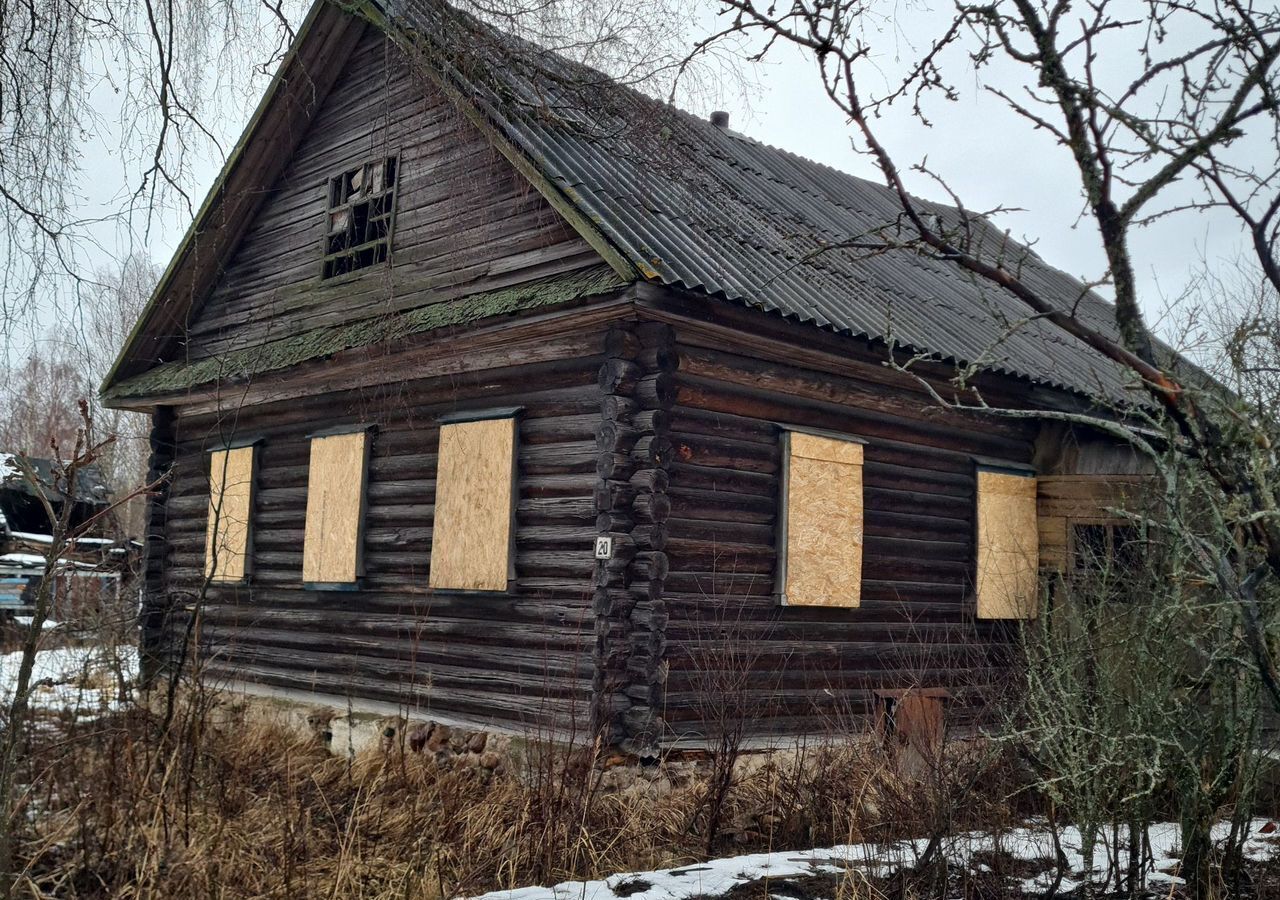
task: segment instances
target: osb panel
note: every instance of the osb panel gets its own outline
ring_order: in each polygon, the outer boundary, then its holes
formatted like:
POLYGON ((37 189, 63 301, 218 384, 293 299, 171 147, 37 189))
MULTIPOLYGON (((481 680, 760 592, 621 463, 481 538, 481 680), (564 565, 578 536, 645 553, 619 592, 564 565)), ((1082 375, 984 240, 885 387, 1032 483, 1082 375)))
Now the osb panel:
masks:
POLYGON ((790 605, 857 607, 860 603, 863 538, 863 449, 860 444, 795 432, 788 434, 784 602, 790 605))
POLYGON ((1123 475, 1040 476, 1037 486, 1037 504, 1039 536, 1039 565, 1048 570, 1066 571, 1070 562, 1069 534, 1072 523, 1107 524, 1123 524, 1126 520, 1114 511, 1124 509, 1140 512, 1150 501, 1151 478, 1147 476, 1123 475))
POLYGON ((361 575, 361 529, 369 435, 366 430, 353 433, 316 437, 311 440, 303 556, 303 582, 308 583, 352 583, 361 575))
POLYGON ((212 452, 210 459, 210 498, 206 536, 205 576, 220 582, 242 580, 248 572, 248 547, 251 515, 254 448, 250 446, 212 452))
POLYGON ((979 470, 977 478, 977 616, 981 619, 1015 619, 1034 618, 1038 611, 1038 558, 1037 479, 1030 477, 979 470))
POLYGON ((802 432, 789 432, 790 456, 859 466, 863 465, 863 447, 861 443, 816 435, 802 432))
POLYGON ((438 589, 505 591, 512 573, 512 537, 516 420, 511 417, 443 425, 440 431, 438 465, 429 580, 430 587, 438 589))

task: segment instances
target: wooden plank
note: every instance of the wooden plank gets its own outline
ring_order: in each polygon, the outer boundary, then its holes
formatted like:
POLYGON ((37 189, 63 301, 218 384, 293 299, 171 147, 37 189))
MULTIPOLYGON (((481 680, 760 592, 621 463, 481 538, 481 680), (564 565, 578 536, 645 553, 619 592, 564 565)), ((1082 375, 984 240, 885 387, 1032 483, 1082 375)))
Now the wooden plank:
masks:
POLYGON ((862 444, 797 432, 784 432, 784 520, 782 528, 785 551, 778 560, 783 603, 793 606, 835 606, 854 608, 860 605, 863 541, 862 444))
POLYGON ((248 446, 213 452, 210 456, 209 498, 205 548, 205 576, 216 582, 236 582, 244 579, 250 570, 250 538, 255 457, 255 446, 248 446))
POLYGON ((441 91, 411 76, 404 57, 376 27, 365 35, 245 233, 243 241, 190 326, 184 351, 196 359, 262 343, 279 334, 382 315, 422 304, 418 285, 432 283, 431 293, 445 296, 491 289, 600 262, 599 256, 441 91), (320 252, 325 222, 323 188, 327 178, 368 161, 371 146, 400 154, 392 265, 376 265, 344 277, 321 278, 320 252))
POLYGON ((354 583, 363 572, 362 536, 368 451, 370 435, 366 429, 357 432, 312 438, 311 442, 303 552, 303 583, 328 584, 354 583))
POLYGON ((1037 479, 1029 476, 982 470, 977 473, 977 524, 976 571, 977 615, 978 619, 1026 619, 1035 617, 1038 610, 1038 532, 1036 498, 1037 479))
POLYGON ((516 419, 512 417, 442 425, 441 430, 429 586, 434 589, 505 591, 514 574, 513 523, 516 446, 516 419))
POLYGON ((1078 524, 1121 525, 1130 522, 1118 511, 1142 512, 1151 503, 1153 482, 1152 476, 1132 475, 1073 475, 1041 476, 1038 480, 1037 491, 1040 567, 1065 573, 1073 563, 1070 535, 1073 526, 1078 524))

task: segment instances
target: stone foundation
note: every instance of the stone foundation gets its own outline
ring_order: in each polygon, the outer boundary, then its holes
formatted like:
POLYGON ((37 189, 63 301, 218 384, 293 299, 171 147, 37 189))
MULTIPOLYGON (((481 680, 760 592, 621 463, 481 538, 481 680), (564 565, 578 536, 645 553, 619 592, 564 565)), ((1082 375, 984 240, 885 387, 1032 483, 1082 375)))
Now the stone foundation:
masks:
POLYGON ((353 758, 360 753, 375 749, 429 755, 442 763, 471 765, 491 771, 500 770, 522 741, 514 737, 417 717, 341 708, 333 705, 307 703, 285 698, 228 690, 214 710, 214 716, 224 722, 265 723, 283 726, 312 737, 335 755, 353 758))

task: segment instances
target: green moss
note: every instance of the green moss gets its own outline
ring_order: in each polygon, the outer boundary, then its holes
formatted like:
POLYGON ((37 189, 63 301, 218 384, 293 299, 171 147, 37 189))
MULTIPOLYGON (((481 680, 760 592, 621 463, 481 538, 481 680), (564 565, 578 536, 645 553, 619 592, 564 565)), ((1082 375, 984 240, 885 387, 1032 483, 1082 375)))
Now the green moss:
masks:
POLYGON ((429 304, 402 313, 316 330, 201 361, 167 363, 119 383, 103 394, 104 401, 135 399, 181 391, 225 379, 238 379, 273 371, 347 350, 401 339, 445 327, 463 325, 490 318, 565 303, 617 289, 625 284, 608 267, 539 280, 518 286, 429 304))

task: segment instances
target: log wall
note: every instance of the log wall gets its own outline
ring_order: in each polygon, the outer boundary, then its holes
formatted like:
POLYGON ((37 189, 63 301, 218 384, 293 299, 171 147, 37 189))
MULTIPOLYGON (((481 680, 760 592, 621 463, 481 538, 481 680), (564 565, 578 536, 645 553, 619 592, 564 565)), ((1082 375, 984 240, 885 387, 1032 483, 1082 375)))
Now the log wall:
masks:
POLYGON ((157 608, 148 619, 150 648, 172 653, 179 647, 200 590, 208 498, 207 449, 230 437, 260 439, 254 515, 253 574, 245 586, 210 586, 195 639, 209 674, 281 688, 404 705, 413 714, 520 730, 543 727, 586 733, 593 677, 592 544, 596 530, 597 436, 602 338, 595 332, 560 339, 578 352, 553 361, 503 367, 511 347, 492 352, 493 367, 479 372, 178 417, 171 492, 151 524, 163 540, 154 542, 148 570, 152 606, 172 608, 166 619, 157 608), (428 587, 440 415, 508 406, 524 407, 519 424, 516 579, 507 593, 432 592, 428 587), (365 573, 357 591, 303 589, 302 554, 308 480, 308 434, 324 427, 373 424, 363 539, 365 573))
MULTIPOLYGON (((157 466, 173 458, 176 478, 150 529, 164 539, 149 557, 149 592, 175 605, 173 615, 148 617, 151 648, 178 648, 201 571, 208 492, 207 449, 232 436, 261 438, 254 504, 253 577, 244 587, 213 586, 195 637, 212 673, 276 687, 399 704, 413 713, 517 730, 546 726, 606 740, 643 755, 661 746, 701 745, 744 720, 751 738, 862 728, 880 712, 880 703, 913 687, 944 698, 948 723, 974 722, 1007 671, 1010 625, 975 620, 972 592, 975 461, 1029 464, 1038 427, 1029 421, 945 416, 909 378, 890 376, 871 351, 848 342, 838 360, 757 334, 746 347, 697 326, 614 316, 611 324, 557 326, 554 339, 517 338, 470 353, 468 371, 334 393, 309 393, 217 414, 201 404, 156 427, 157 466), (506 594, 472 594, 428 589, 439 418, 449 412, 523 406, 519 429, 516 579, 506 594), (783 425, 847 434, 864 442, 865 529, 861 605, 857 608, 781 607, 775 582, 783 425), (358 422, 374 424, 363 544, 367 572, 356 592, 302 589, 302 540, 307 488, 308 433, 358 422), (591 548, 601 534, 613 538, 614 558, 597 562, 591 548)), ((396 359, 374 357, 370 363, 396 372, 396 359)))
POLYGON ((596 726, 608 741, 641 756, 654 752, 664 731, 663 719, 667 614, 665 594, 668 505, 665 494, 668 480, 670 410, 675 396, 672 372, 677 365, 672 328, 655 322, 613 327, 605 337, 605 360, 600 370, 601 418, 598 433, 597 531, 613 540, 614 558, 599 564, 595 581, 594 605, 597 614, 596 673, 596 726))
POLYGON ((1008 626, 975 621, 972 594, 974 457, 1026 465, 1032 457, 1034 425, 943 416, 921 391, 897 385, 869 350, 860 358, 851 341, 839 374, 805 367, 806 349, 779 345, 732 352, 724 339, 677 326, 676 400, 670 416, 669 512, 665 590, 667 621, 663 712, 669 743, 712 741, 735 717, 745 717, 754 736, 860 727, 882 698, 910 687, 946 690, 949 722, 964 723, 980 713, 981 697, 1001 676, 1008 626), (865 533, 861 605, 857 609, 781 607, 775 582, 781 456, 779 423, 831 431, 865 440, 865 533))

